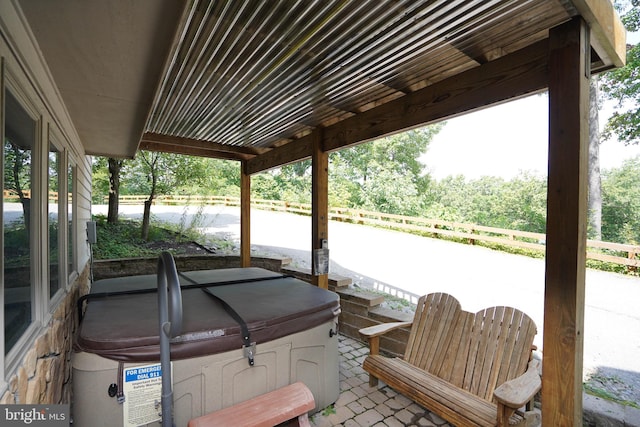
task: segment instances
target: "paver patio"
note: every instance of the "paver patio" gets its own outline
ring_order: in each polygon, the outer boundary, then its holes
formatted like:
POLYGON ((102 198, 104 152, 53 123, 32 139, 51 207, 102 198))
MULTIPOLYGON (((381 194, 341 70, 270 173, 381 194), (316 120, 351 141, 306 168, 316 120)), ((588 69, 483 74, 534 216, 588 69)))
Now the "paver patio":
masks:
POLYGON ((311 425, 317 427, 340 426, 361 426, 392 427, 409 426, 434 427, 451 426, 447 422, 406 398, 389 387, 381 383, 379 387, 370 387, 368 381, 368 375, 362 368, 362 363, 368 352, 367 346, 361 342, 340 334, 339 339, 340 367, 340 397, 333 406, 317 413, 311 417, 311 425))

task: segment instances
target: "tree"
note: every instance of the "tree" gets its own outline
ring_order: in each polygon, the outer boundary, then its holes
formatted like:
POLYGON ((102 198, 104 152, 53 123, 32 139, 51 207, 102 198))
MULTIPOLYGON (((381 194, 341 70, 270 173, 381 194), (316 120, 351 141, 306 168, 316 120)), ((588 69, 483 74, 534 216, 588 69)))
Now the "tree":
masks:
POLYGON ((416 204, 408 198, 410 194, 421 201, 428 187, 429 178, 424 165, 419 158, 426 153, 428 145, 432 139, 442 128, 443 124, 438 124, 384 138, 332 153, 330 157, 330 180, 334 189, 340 189, 340 195, 334 194, 337 199, 348 199, 350 207, 366 206, 370 209, 403 214, 416 214, 417 208, 416 204), (385 177, 391 181, 386 185, 382 182, 385 177), (387 185, 395 185, 395 190, 388 189, 387 185), (396 191, 397 198, 392 194, 383 193, 396 191), (349 191, 350 195, 347 198, 343 191, 349 191), (402 191, 405 195, 400 195, 400 186, 402 191))
POLYGON ((4 147, 5 164, 4 171, 4 175, 5 189, 13 190, 18 196, 23 209, 23 220, 25 229, 28 234, 30 229, 31 175, 31 151, 30 147, 24 148, 18 144, 13 142, 6 137, 4 147))
MULTIPOLYGON (((214 159, 206 159, 202 158, 201 163, 203 169, 202 173, 204 180, 204 184, 197 189, 200 192, 204 191, 211 195, 228 196, 240 196, 240 170, 241 162, 228 160, 214 159)), ((196 188, 192 187, 192 192, 196 192, 196 188)), ((189 191, 186 187, 184 191, 189 191)))
POLYGON ((511 229, 534 232, 544 233, 546 228, 546 217, 547 201, 546 197, 547 183, 546 179, 527 172, 522 172, 513 179, 504 184, 502 195, 500 199, 500 209, 497 216, 505 218, 503 227, 511 229))
POLYGON ((588 190, 588 229, 590 237, 597 240, 601 240, 602 235, 601 231, 602 225, 602 202, 601 185, 600 162, 600 152, 599 147, 600 143, 599 120, 599 101, 598 78, 594 76, 591 78, 590 85, 589 129, 588 190))
POLYGON ((141 233, 141 239, 148 240, 151 206, 156 195, 160 170, 159 165, 159 161, 161 157, 161 154, 157 152, 141 152, 139 157, 144 165, 147 172, 147 181, 149 185, 149 197, 144 203, 143 219, 141 233))
POLYGON ((620 168, 604 171, 602 183, 603 191, 603 240, 613 242, 635 244, 640 243, 640 156, 626 160, 620 168))
MULTIPOLYGON (((615 135, 619 141, 627 145, 640 143, 640 45, 627 45, 627 59, 625 67, 615 69, 602 75, 601 88, 608 98, 618 102, 613 115, 609 118, 602 135, 604 139, 610 139, 615 135)), ((617 1, 616 6, 618 10, 624 11, 621 18, 628 32, 634 32, 640 30, 640 0, 617 1)))
MULTIPOLYGON (((640 106, 638 102, 640 94, 640 81, 638 77, 640 62, 640 47, 636 45, 627 47, 627 65, 602 75, 602 91, 611 99, 617 100, 618 104, 613 115, 609 118, 602 135, 604 139, 609 139, 615 136, 626 145, 640 143, 640 106)), ((591 93, 590 122, 589 167, 589 233, 592 238, 602 239, 602 200, 601 179, 599 171, 599 135, 597 110, 594 104, 598 102, 598 96, 593 94, 598 92, 598 77, 592 79, 591 93)), ((640 0, 624 1, 615 1, 615 6, 622 14, 622 20, 627 30, 631 32, 637 31, 640 27, 640 0)))
POLYGON ((363 201, 362 208, 374 211, 388 213, 393 213, 413 216, 417 216, 421 214, 420 200, 417 187, 409 174, 403 174, 396 170, 388 169, 381 169, 380 171, 369 178, 362 187, 362 197, 363 201))
POLYGON ((186 183, 191 186, 202 186, 206 181, 207 168, 205 159, 189 156, 147 151, 139 151, 135 160, 131 162, 126 174, 129 190, 137 194, 149 194, 144 203, 143 219, 141 233, 141 237, 146 240, 148 239, 151 211, 151 207, 155 198, 161 194, 176 193, 186 183))
POLYGON ((124 161, 120 159, 108 158, 108 172, 109 180, 108 209, 107 222, 113 224, 117 223, 118 219, 119 211, 120 180, 120 174, 124 161))
POLYGON ((454 221, 471 223, 493 227, 543 233, 545 229, 546 219, 546 179, 527 172, 522 172, 510 182, 498 177, 486 176, 467 182, 462 175, 448 177, 434 184, 430 193, 430 204, 426 211, 428 216, 454 221))
POLYGON ((103 204, 106 197, 108 197, 110 183, 109 182, 107 158, 97 156, 92 158, 92 204, 103 204))

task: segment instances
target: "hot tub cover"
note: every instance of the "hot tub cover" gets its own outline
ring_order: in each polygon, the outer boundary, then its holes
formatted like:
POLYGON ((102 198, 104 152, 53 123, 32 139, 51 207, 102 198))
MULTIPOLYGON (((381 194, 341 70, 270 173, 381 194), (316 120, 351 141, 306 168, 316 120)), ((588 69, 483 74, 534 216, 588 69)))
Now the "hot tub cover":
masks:
MULTIPOLYGON (((195 283, 212 283, 211 290, 233 308, 247 324, 252 340, 257 344, 309 329, 336 318, 340 310, 338 295, 289 276, 258 268, 236 268, 187 272, 180 278, 182 286, 195 283), (221 285, 217 283, 241 280, 255 280, 244 283, 221 285)), ((159 360, 157 293, 119 295, 89 300, 84 317, 80 324, 75 345, 76 351, 85 351, 118 361, 133 362, 159 360)), ((171 360, 183 359, 243 348, 239 325, 224 309, 221 303, 201 289, 182 289, 183 321, 182 334, 171 341, 171 360)), ((156 275, 145 275, 102 280, 94 283, 91 293, 112 292, 118 290, 156 288, 156 275)))

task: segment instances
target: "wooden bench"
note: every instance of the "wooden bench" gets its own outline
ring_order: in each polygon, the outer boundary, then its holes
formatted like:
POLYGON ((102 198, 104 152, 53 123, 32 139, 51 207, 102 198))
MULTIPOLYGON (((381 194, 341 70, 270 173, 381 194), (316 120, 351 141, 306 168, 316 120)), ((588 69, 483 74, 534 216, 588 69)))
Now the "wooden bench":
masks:
POLYGON ((240 427, 244 426, 261 427, 271 427, 291 420, 295 420, 291 425, 310 427, 308 412, 315 407, 314 397, 309 389, 302 382, 298 382, 234 405, 190 420, 187 427, 222 427, 227 426, 240 427))
POLYGON ((462 310, 459 302, 449 294, 435 293, 420 298, 413 321, 377 325, 359 330, 369 341, 370 353, 363 362, 363 367, 370 375, 370 385, 376 386, 378 379, 456 426, 487 426, 530 425, 539 422, 539 415, 519 410, 527 405, 530 410, 534 396, 541 388, 538 360, 532 359, 533 339, 537 331, 534 322, 525 314, 511 307, 492 307, 473 314, 462 310), (394 329, 411 326, 404 358, 390 358, 379 354, 379 340, 381 335, 394 329))

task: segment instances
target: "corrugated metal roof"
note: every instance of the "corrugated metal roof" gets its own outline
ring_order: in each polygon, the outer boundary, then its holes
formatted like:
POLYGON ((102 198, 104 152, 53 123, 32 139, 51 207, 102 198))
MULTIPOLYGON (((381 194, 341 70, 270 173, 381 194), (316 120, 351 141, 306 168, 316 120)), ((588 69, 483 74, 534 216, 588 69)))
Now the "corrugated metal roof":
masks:
POLYGON ((119 0, 18 0, 88 153, 120 157, 133 156, 138 148, 250 160, 257 169, 309 157, 309 134, 322 128, 331 150, 460 113, 545 88, 546 80, 539 70, 547 64, 546 48, 538 43, 548 39, 549 30, 579 15, 591 26, 592 68, 597 71, 624 63, 624 32, 609 0, 137 0, 132 2, 119 0), (401 102, 416 95, 421 109, 439 109, 440 95, 453 97, 466 90, 493 91, 492 82, 526 73, 528 69, 537 71, 535 86, 521 80, 495 98, 487 91, 476 95, 488 101, 465 98, 458 102, 476 104, 418 118, 414 106, 401 102), (453 85, 478 69, 480 73, 500 73, 516 60, 521 68, 509 76, 475 77, 466 88, 453 85), (399 108, 412 110, 415 120, 389 122, 388 116, 399 108), (284 146, 299 153, 293 155, 272 149, 284 146), (439 94, 433 100, 423 95, 432 89, 439 94), (522 62, 522 56, 537 55, 533 61, 522 62), (367 116, 377 115, 370 127, 367 116), (493 67, 503 60, 502 70, 493 67), (358 135, 351 133, 354 126, 359 128, 358 135), (351 131, 349 139, 339 136, 351 131), (380 131, 382 120, 389 123, 380 131))
POLYGON ((240 146, 271 147, 305 135, 315 127, 328 125, 514 51, 546 37, 548 28, 568 20, 571 15, 560 2, 547 0, 485 0, 409 1, 387 0, 361 1, 332 0, 308 1, 229 1, 199 0, 192 3, 148 121, 146 132, 240 146))

